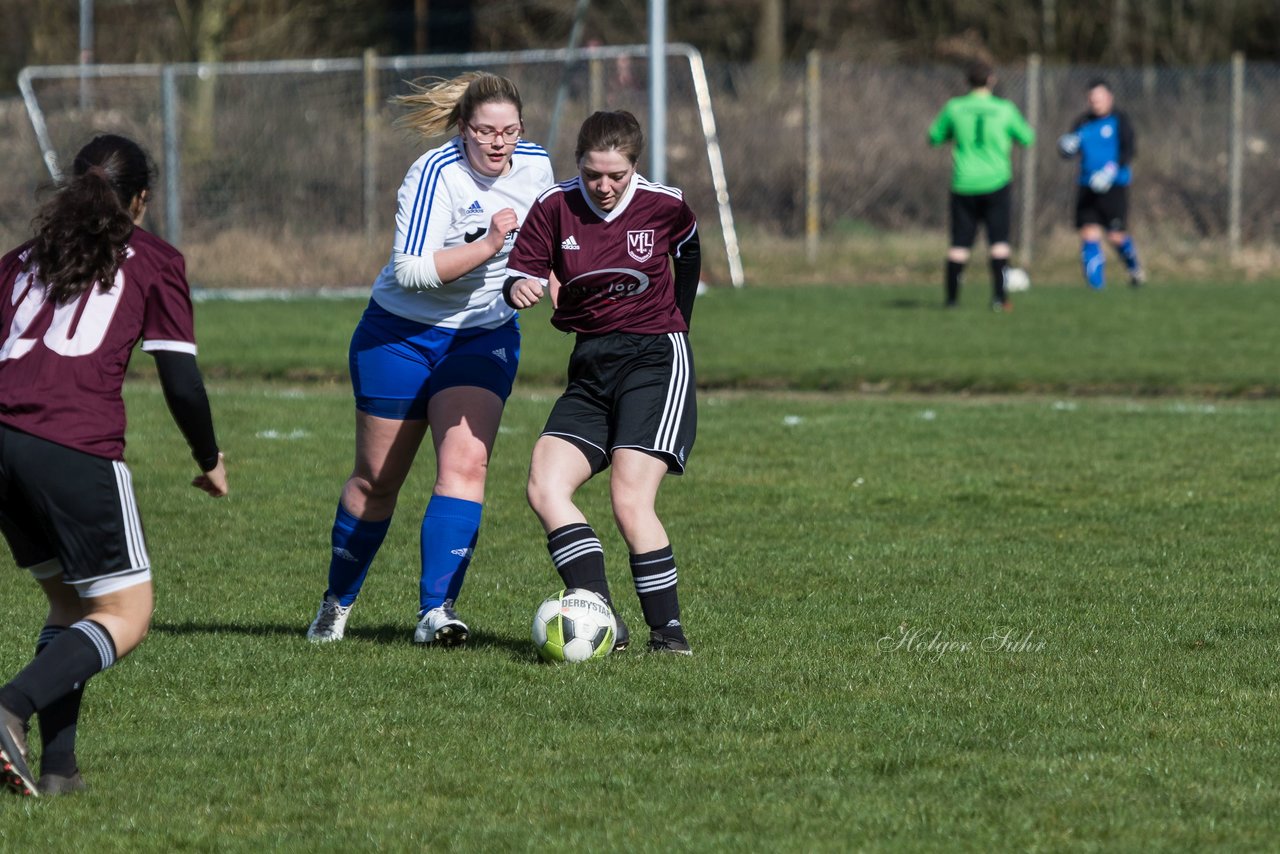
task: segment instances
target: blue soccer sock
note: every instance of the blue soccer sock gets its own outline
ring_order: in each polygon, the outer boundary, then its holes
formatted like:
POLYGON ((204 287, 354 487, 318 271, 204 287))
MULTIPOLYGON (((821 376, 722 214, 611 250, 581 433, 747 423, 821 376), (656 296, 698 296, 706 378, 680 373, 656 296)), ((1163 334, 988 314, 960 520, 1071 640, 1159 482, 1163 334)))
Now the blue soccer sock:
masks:
POLYGON ((1101 244, 1096 241, 1083 241, 1081 253, 1084 276, 1087 284, 1094 289, 1102 289, 1104 285, 1105 263, 1105 256, 1102 251, 1101 244))
POLYGON ((388 531, 391 520, 367 521, 359 519, 347 511, 340 501, 338 506, 332 531, 332 554, 329 572, 329 587, 325 594, 335 596, 341 606, 350 606, 356 599, 364 582, 368 570, 388 531))
POLYGON ((422 570, 420 585, 420 616, 430 610, 441 605, 446 599, 456 599, 459 594, 477 542, 483 508, 481 503, 436 494, 430 499, 422 522, 420 543, 422 570))
POLYGON ((1128 270, 1131 272, 1139 268, 1140 264, 1132 237, 1127 235, 1125 239, 1116 249, 1124 261, 1128 270))

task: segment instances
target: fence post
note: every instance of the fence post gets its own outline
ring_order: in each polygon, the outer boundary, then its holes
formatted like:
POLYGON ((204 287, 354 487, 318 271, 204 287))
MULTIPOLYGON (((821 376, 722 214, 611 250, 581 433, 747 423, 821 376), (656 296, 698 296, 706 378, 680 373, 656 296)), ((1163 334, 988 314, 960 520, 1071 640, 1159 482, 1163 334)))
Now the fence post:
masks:
POLYGON ((603 109, 604 99, 604 61, 598 58, 594 58, 589 61, 588 107, 590 114, 603 109))
POLYGON ((165 238, 170 244, 180 247, 182 240, 181 190, 181 168, 179 148, 179 103, 176 84, 176 71, 173 65, 164 65, 162 71, 162 95, 163 139, 165 170, 165 238))
POLYGON ((1229 227, 1228 242, 1232 263, 1239 263, 1241 259, 1242 239, 1241 231, 1244 139, 1244 82, 1245 60, 1242 52, 1234 52, 1232 58, 1231 132, 1229 162, 1229 227))
POLYGON ((372 241, 376 230, 377 134, 378 94, 377 63, 377 52, 372 48, 364 50, 363 59, 363 130, 362 135, 363 157, 362 169, 364 230, 366 241, 372 241))
POLYGON ((808 263, 812 265, 817 262, 820 225, 820 132, 819 119, 821 78, 820 52, 815 49, 808 52, 807 70, 806 175, 806 246, 808 263))
MULTIPOLYGON (((1030 266, 1033 259, 1033 236, 1036 207, 1036 185, 1038 161, 1037 149, 1035 145, 1028 147, 1024 160, 1022 204, 1020 262, 1023 266, 1030 266)), ((1037 129, 1040 123, 1041 103, 1041 58, 1039 54, 1031 54, 1028 58, 1026 87, 1027 119, 1032 128, 1037 129)))

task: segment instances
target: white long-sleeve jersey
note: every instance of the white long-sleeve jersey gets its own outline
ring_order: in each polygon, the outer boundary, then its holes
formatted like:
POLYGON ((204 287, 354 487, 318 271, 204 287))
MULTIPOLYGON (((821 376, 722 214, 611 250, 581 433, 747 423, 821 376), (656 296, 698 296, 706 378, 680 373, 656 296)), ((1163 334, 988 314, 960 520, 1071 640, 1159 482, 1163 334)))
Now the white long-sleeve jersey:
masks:
POLYGON ((549 157, 540 145, 522 140, 517 143, 508 173, 495 178, 481 175, 471 167, 459 136, 422 155, 409 169, 399 191, 395 241, 390 259, 373 284, 372 297, 385 309, 404 318, 446 328, 494 328, 504 323, 515 313, 501 298, 508 258, 516 233, 509 234, 502 250, 480 266, 452 282, 438 283, 432 260, 433 252, 481 239, 489 229, 493 214, 506 207, 514 209, 521 225, 538 193, 555 183, 549 157), (431 284, 424 284, 422 270, 430 270, 431 284))

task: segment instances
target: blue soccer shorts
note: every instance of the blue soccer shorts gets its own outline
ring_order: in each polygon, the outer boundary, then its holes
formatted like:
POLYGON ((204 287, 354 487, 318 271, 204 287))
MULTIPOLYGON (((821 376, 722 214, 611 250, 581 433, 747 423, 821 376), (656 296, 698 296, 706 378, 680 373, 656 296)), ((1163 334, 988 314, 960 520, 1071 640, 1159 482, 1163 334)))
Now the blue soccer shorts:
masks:
POLYGON ((455 387, 477 387, 490 390, 504 401, 509 397, 518 367, 520 351, 520 331, 515 317, 498 328, 452 329, 420 323, 392 314, 371 300, 353 335, 349 352, 349 364, 357 410, 382 418, 402 420, 426 420, 429 399, 444 389, 455 387))

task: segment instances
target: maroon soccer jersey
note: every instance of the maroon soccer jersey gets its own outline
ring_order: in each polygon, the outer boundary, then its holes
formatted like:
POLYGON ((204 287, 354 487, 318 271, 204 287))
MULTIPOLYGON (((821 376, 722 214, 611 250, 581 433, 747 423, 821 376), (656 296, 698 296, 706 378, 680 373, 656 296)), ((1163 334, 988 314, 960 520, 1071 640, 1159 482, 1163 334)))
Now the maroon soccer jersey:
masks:
POLYGON ((130 355, 140 338, 146 351, 168 350, 196 354, 191 300, 182 255, 171 245, 137 227, 128 242, 127 254, 110 289, 104 292, 97 284, 73 301, 59 307, 47 299, 38 271, 22 272, 30 244, 25 244, 0 259, 0 423, 42 438, 101 457, 123 459, 126 418, 121 391, 130 355))
POLYGON ((508 260, 509 275, 546 280, 553 271, 561 285, 552 324, 563 331, 590 334, 617 332, 656 334, 689 331, 678 308, 669 256, 679 256, 680 247, 696 232, 696 218, 678 190, 648 181, 637 174, 613 211, 602 211, 590 201, 577 178, 558 184, 542 193, 528 214, 508 260))

